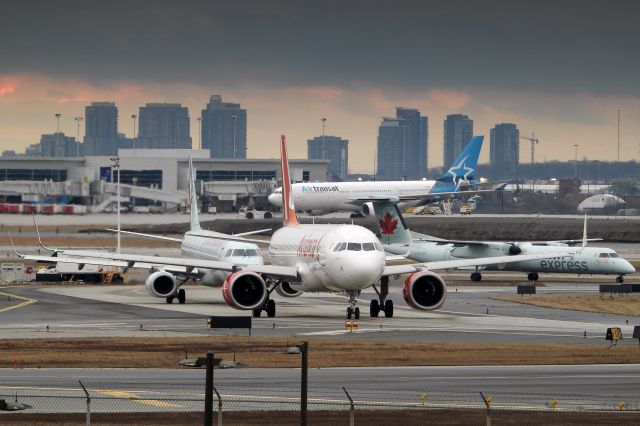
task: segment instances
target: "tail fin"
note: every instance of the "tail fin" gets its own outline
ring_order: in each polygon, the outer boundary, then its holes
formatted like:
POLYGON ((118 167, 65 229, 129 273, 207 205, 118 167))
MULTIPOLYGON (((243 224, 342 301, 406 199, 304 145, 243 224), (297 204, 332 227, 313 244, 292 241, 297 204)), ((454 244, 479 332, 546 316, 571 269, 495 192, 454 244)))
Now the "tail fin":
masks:
POLYGON ((190 204, 190 231, 196 231, 201 230, 199 218, 198 213, 198 204, 196 192, 196 177, 195 170, 193 166, 192 158, 189 157, 189 183, 190 192, 189 196, 190 204))
POLYGON ((464 182, 469 183, 469 181, 474 179, 475 170, 477 166, 479 156, 482 146, 484 136, 474 136, 454 162, 445 174, 443 174, 437 181, 452 182, 456 185, 456 189, 464 182))
POLYGON ((293 197, 289 168, 286 144, 286 139, 285 135, 281 135, 281 142, 280 146, 281 156, 282 190, 283 226, 299 225, 299 224, 296 214, 293 197))
POLYGON ((406 224, 404 218, 398 208, 396 203, 385 201, 372 201, 374 210, 379 226, 380 239, 383 244, 409 244, 411 240, 411 233, 406 224))

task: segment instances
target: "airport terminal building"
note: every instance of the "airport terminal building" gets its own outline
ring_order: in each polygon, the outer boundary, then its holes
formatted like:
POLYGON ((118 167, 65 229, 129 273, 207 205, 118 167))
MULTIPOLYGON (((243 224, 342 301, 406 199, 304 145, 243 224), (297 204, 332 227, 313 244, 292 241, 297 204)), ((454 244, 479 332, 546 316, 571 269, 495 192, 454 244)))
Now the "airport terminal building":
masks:
MULTIPOLYGON (((171 149, 162 150, 146 149, 120 149, 118 159, 122 198, 134 199, 138 206, 150 203, 168 206, 183 206, 186 201, 189 185, 188 158, 192 157, 199 185, 198 192, 203 195, 209 205, 216 205, 224 211, 234 210, 259 197, 266 197, 281 182, 280 159, 209 159, 209 150, 171 149)), ((112 157, 101 156, 52 158, 15 156, 17 157, 0 157, 0 202, 23 202, 35 204, 74 204, 88 206, 90 211, 105 211, 117 198, 118 164, 112 157)), ((299 160, 291 159, 290 163, 293 179, 298 182, 307 181, 326 181, 329 160, 299 160)))

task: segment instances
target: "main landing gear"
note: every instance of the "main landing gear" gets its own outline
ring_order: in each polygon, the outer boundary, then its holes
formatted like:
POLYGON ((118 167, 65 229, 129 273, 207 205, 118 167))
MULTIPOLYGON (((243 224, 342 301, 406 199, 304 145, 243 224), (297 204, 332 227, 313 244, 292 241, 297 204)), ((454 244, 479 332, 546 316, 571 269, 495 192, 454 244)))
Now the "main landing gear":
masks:
POLYGON ((531 281, 538 281, 539 277, 538 273, 537 272, 533 272, 528 274, 528 280, 531 281))
POLYGON ((273 281, 267 281, 271 283, 269 291, 268 289, 267 299, 264 305, 258 308, 253 309, 252 313, 254 318, 260 318, 262 311, 266 311, 267 317, 271 318, 275 317, 276 313, 276 305, 274 300, 270 298, 270 294, 282 283, 279 281, 276 282, 275 280, 273 281))
POLYGON ((356 298, 359 294, 361 292, 357 291, 346 291, 349 296, 349 306, 347 309, 347 319, 352 319, 352 315, 355 319, 359 319, 360 315, 360 310, 358 306, 357 307, 357 302, 356 298))
POLYGON ((166 297, 166 303, 168 304, 172 304, 175 298, 177 298, 180 304, 184 304, 186 301, 186 294, 184 289, 179 289, 176 294, 166 297))
POLYGON ((478 282, 482 280, 482 275, 476 268, 476 271, 470 274, 470 280, 474 282, 478 282))
POLYGON ((616 278, 616 282, 620 284, 622 284, 624 281, 624 277, 625 276, 621 275, 617 277, 616 278))
POLYGON ((380 311, 383 311, 386 317, 390 318, 393 317, 393 302, 390 300, 386 300, 388 295, 389 279, 387 276, 381 278, 380 292, 375 286, 373 287, 377 294, 380 300, 372 300, 370 304, 370 317, 375 318, 379 316, 380 311))

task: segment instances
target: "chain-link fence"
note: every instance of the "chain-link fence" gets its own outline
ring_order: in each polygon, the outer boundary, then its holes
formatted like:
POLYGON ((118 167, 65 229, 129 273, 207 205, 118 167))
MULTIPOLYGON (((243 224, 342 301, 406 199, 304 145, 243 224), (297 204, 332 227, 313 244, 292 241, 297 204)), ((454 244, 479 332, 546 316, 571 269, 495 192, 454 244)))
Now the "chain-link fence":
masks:
MULTIPOLYGON (((621 396, 571 395, 502 394, 440 391, 435 390, 419 392, 323 388, 309 387, 307 424, 328 425, 353 424, 381 425, 396 424, 516 424, 640 424, 640 411, 637 400, 625 400, 621 396)), ((120 390, 102 389, 85 382, 86 392, 80 385, 63 387, 59 386, 39 389, 0 385, 0 424, 30 425, 35 424, 76 424, 179 425, 202 424, 205 410, 204 392, 185 385, 181 392, 137 389, 120 390)), ((300 424, 301 412, 300 396, 291 394, 290 389, 265 386, 261 387, 216 389, 213 400, 212 415, 213 424, 300 424)), ((180 384, 167 382, 167 388, 180 389, 180 384)))

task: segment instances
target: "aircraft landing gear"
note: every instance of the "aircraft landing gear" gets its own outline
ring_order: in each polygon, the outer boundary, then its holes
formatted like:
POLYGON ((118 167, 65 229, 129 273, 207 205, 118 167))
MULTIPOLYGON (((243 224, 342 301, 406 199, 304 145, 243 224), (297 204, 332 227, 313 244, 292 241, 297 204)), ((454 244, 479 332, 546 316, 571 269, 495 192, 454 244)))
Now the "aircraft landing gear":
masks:
POLYGON ((370 316, 374 318, 379 316, 380 311, 383 311, 386 317, 390 318, 393 317, 393 302, 386 299, 388 295, 389 278, 385 276, 381 278, 380 292, 375 286, 373 287, 377 294, 380 300, 372 300, 370 306, 370 316))
POLYGON ((470 280, 474 282, 478 282, 482 280, 482 275, 481 273, 476 271, 470 274, 470 280))
POLYGON ((186 293, 184 289, 179 289, 177 295, 178 302, 183 305, 186 301, 186 293))
POLYGON ((352 319, 352 315, 355 319, 359 319, 360 315, 360 310, 358 306, 357 307, 357 302, 356 298, 360 292, 356 291, 346 291, 349 296, 349 305, 347 309, 347 319, 352 319))
POLYGON ((253 317, 259 318, 260 317, 263 310, 267 312, 267 317, 271 318, 275 317, 276 313, 276 305, 274 300, 272 299, 268 299, 262 307, 257 308, 253 309, 252 314, 253 312, 253 317))
POLYGON ((620 284, 622 284, 624 281, 624 276, 620 275, 621 276, 616 277, 616 282, 620 284))
POLYGON ((534 272, 528 274, 528 280, 531 281, 536 281, 540 278, 539 277, 538 273, 534 272))

